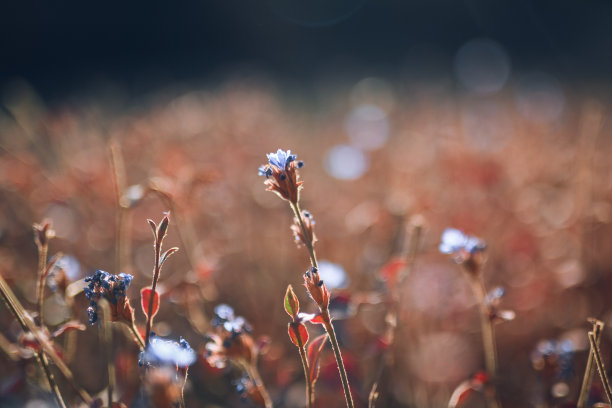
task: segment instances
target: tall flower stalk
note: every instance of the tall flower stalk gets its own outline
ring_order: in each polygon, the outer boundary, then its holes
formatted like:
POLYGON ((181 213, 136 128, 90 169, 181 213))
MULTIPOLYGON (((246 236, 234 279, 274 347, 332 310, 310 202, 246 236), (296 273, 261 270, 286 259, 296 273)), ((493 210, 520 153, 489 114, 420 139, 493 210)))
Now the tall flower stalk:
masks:
POLYGON ((309 294, 319 308, 320 313, 317 317, 317 322, 323 325, 329 337, 339 371, 347 406, 349 408, 354 406, 346 371, 329 310, 329 303, 330 295, 324 283, 320 278, 318 271, 318 263, 314 247, 316 240, 313 229, 314 221, 309 213, 300 209, 299 194, 303 183, 300 179, 297 170, 303 167, 304 163, 296 160, 298 155, 292 155, 290 150, 285 151, 278 149, 276 153, 267 154, 268 163, 259 168, 259 174, 266 177, 265 185, 283 200, 288 201, 295 217, 294 224, 292 228, 298 245, 302 244, 308 249, 311 267, 304 275, 305 285, 309 294))
POLYGON ((153 220, 148 220, 153 232, 154 238, 154 248, 155 260, 149 301, 146 304, 146 316, 147 316, 145 332, 145 347, 149 345, 155 306, 158 296, 156 289, 162 267, 169 256, 179 249, 175 247, 171 248, 162 254, 161 252, 163 240, 168 232, 169 218, 166 214, 157 226, 153 220))
POLYGON ((478 304, 480 312, 481 328, 486 371, 490 381, 490 385, 485 391, 488 408, 500 408, 495 385, 497 380, 497 353, 493 321, 497 316, 494 309, 487 300, 487 294, 483 279, 483 268, 486 261, 485 251, 487 246, 483 241, 475 237, 469 236, 456 229, 448 229, 443 232, 439 248, 440 252, 451 255, 456 263, 460 265, 467 277, 478 304))

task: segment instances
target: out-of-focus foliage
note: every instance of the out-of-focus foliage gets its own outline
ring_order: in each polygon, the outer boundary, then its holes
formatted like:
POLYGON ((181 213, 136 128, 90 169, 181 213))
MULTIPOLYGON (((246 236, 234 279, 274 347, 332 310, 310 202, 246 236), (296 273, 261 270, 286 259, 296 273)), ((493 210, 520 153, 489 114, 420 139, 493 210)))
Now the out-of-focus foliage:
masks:
MULTIPOLYGON (((433 89, 399 90, 385 81, 369 79, 352 87, 338 87, 320 94, 313 105, 269 87, 234 82, 209 90, 160 92, 119 113, 104 103, 44 105, 27 85, 14 92, 0 112, 0 271, 26 305, 35 305, 36 255, 31 223, 49 218, 56 233, 49 253, 63 252, 61 270, 51 275, 75 282, 98 269, 135 276, 127 292, 139 325, 145 325, 138 290, 150 284, 153 261, 150 231, 145 220, 171 210, 171 228, 166 245, 182 248, 165 266, 158 288, 161 306, 153 328, 158 336, 187 339, 198 354, 198 362, 190 368, 185 394, 186 406, 243 406, 235 389, 239 378, 206 363, 204 343, 215 305, 229 304, 251 324, 253 339, 263 339, 258 365, 264 382, 277 406, 303 407, 304 375, 294 346, 287 337, 287 318, 281 304, 288 284, 294 285, 303 312, 316 312, 301 283, 309 262, 304 251, 295 249, 290 208, 266 191, 256 168, 279 147, 295 151, 306 164, 301 170, 303 206, 316 215, 317 255, 337 266, 325 282, 341 281, 332 291, 331 306, 357 406, 365 406, 384 351, 386 275, 379 272, 405 242, 405 227, 414 214, 424 217, 425 227, 414 270, 403 283, 394 363, 380 381, 378 406, 445 407, 455 387, 483 368, 477 308, 459 269, 438 251, 439 236, 449 225, 482 238, 487 244, 486 285, 505 287, 504 307, 516 311, 515 319, 497 327, 500 379, 498 392, 504 407, 555 406, 576 399, 588 350, 586 317, 593 316, 612 321, 612 224, 612 142, 607 101, 589 99, 567 92, 539 100, 521 87, 495 94, 461 96, 433 89), (570 344, 562 367, 551 367, 551 354, 570 344), (555 349, 546 355, 542 340, 555 349)), ((95 328, 65 337, 65 356, 79 383, 94 395, 105 388, 104 360, 95 328)), ((46 396, 31 383, 38 372, 1 354, 0 401, 12 407, 46 396)), ((138 351, 128 337, 116 329, 117 394, 126 404, 136 399, 139 390, 138 351)), ((343 400, 332 351, 323 349, 317 386, 317 406, 342 406, 343 400)), ((74 316, 86 323, 88 302, 81 292, 69 306, 58 293, 49 292, 44 306, 46 323, 53 329, 74 316)), ((1 308, 0 325, 4 337, 14 343, 19 332, 6 308, 1 308)), ((610 335, 604 331, 601 348, 609 351, 610 335)), ((309 326, 312 338, 321 334, 319 327, 309 326)))

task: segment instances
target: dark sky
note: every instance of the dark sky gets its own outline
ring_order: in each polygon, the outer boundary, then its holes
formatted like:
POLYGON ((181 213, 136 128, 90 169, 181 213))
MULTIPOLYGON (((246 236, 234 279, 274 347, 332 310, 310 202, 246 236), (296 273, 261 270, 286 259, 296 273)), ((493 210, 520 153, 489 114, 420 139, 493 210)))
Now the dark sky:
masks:
POLYGON ((479 37, 492 38, 506 48, 514 67, 547 69, 566 79, 607 81, 612 70, 612 1, 568 0, 533 2, 526 0, 265 0, 104 1, 19 0, 0 4, 0 85, 14 77, 26 78, 43 94, 57 94, 78 87, 90 78, 103 76, 128 87, 138 84, 156 85, 168 81, 202 78, 248 64, 270 75, 306 82, 339 61, 357 69, 385 69, 392 73, 412 64, 418 65, 424 61, 411 61, 412 51, 422 46, 436 51, 441 57, 428 63, 445 72, 457 49, 468 40, 479 37))

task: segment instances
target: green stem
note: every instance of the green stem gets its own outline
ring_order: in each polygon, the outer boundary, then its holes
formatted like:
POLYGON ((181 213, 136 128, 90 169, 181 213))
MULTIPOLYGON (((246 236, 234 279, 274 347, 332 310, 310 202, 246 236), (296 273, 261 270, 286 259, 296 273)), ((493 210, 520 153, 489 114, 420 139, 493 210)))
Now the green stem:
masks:
POLYGON ((324 314, 323 319, 325 328, 329 336, 332 347, 336 360, 342 383, 346 401, 348 408, 352 408, 354 407, 347 376, 342 357, 341 352, 331 320, 328 309, 321 312, 324 314))
MULTIPOLYGON (((590 386, 592 378, 592 371, 594 359, 594 351, 591 346, 589 353, 586 365, 581 388, 577 404, 577 408, 584 408, 586 404, 588 393, 590 386)), ((603 322, 596 321, 593 326, 593 331, 595 339, 595 343, 599 346, 600 336, 601 331, 603 328, 603 322)))
POLYGON ((609 403, 612 404, 612 391, 610 385, 601 356, 600 350, 595 338, 595 334, 591 330, 588 334, 595 361, 597 366, 606 395, 609 403))
POLYGON ((309 366, 306 354, 305 347, 302 345, 299 346, 299 352, 304 370, 306 384, 307 404, 307 408, 311 408, 313 403, 314 396, 314 392, 310 376, 309 370, 309 366))

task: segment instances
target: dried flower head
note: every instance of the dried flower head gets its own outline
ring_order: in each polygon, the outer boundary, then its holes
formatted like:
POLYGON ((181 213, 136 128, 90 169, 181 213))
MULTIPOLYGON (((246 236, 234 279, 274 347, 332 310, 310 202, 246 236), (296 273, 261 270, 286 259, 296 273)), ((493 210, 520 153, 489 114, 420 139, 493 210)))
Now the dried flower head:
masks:
POLYGON ((302 245, 308 246, 308 242, 312 246, 317 240, 314 230, 315 221, 310 212, 303 210, 302 213, 302 218, 304 223, 304 227, 306 231, 306 237, 300 224, 299 218, 295 217, 292 225, 291 224, 291 229, 293 233, 295 242, 299 248, 302 245))
POLYGON ((452 255, 453 259, 456 263, 461 264, 468 273, 473 274, 478 274, 481 270, 482 266, 485 261, 484 253, 486 249, 486 243, 478 238, 467 235, 458 229, 448 228, 443 233, 441 237, 441 242, 439 246, 439 251, 444 254, 452 255))
POLYGON ((109 301, 111 309, 111 321, 123 321, 131 325, 133 318, 133 309, 130 305, 126 296, 126 292, 134 276, 128 274, 122 273, 118 275, 113 275, 104 271, 99 270, 92 276, 84 279, 88 284, 84 289, 85 296, 90 300, 90 305, 87 310, 90 324, 94 323, 99 319, 97 314, 98 308, 97 301, 103 297, 109 301))
POLYGON ((327 310, 329 306, 330 296, 328 291, 322 279, 320 279, 320 275, 316 267, 311 267, 311 269, 305 272, 304 277, 304 284, 307 289, 309 294, 312 298, 317 304, 322 311, 327 310))
POLYGON ((259 175, 267 177, 265 183, 268 190, 274 192, 283 199, 295 204, 299 199, 299 191, 303 182, 299 180, 299 175, 296 170, 304 166, 303 161, 296 161, 298 155, 292 155, 290 150, 285 151, 278 149, 276 153, 267 153, 268 163, 259 168, 259 175))

